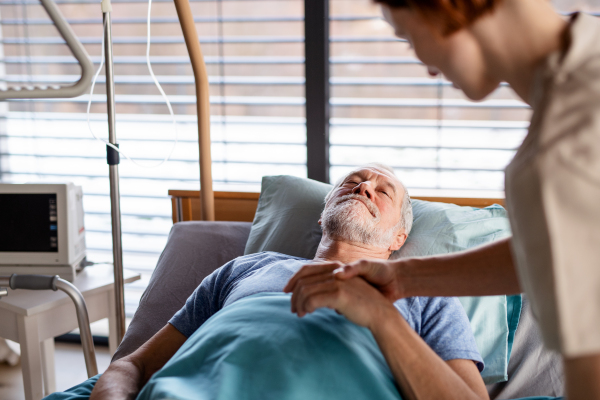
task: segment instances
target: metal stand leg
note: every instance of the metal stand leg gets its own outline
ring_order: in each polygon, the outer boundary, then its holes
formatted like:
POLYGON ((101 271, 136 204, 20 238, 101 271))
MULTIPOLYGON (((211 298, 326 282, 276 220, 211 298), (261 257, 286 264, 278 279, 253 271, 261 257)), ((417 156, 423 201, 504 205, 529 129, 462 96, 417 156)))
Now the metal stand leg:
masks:
POLYGON ((54 357, 55 353, 55 347, 54 338, 50 338, 45 340, 40 343, 41 347, 42 364, 44 387, 44 391, 46 396, 56 391, 55 359, 54 357))
POLYGON ((21 365, 23 377, 25 396, 26 400, 38 400, 44 398, 43 391, 42 358, 40 342, 38 332, 37 317, 28 317, 24 316, 18 318, 18 330, 19 342, 21 345, 21 365))
POLYGON ((109 335, 108 339, 109 343, 109 351, 112 358, 117 349, 119 344, 119 341, 117 337, 117 328, 116 324, 117 320, 115 304, 114 290, 109 293, 108 317, 109 329, 109 335))

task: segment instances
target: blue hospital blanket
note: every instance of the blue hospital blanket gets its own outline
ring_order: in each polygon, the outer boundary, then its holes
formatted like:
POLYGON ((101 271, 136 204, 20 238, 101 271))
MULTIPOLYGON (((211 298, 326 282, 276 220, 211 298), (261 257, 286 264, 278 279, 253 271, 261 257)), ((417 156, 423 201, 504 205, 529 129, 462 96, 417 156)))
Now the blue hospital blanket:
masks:
MULTIPOLYGON (((153 376, 138 396, 138 400, 159 399, 188 400, 272 399, 285 400, 326 399, 330 400, 363 399, 401 399, 392 375, 371 333, 366 329, 356 325, 331 310, 321 309, 303 318, 290 313, 290 296, 282 293, 263 293, 239 300, 214 315, 190 337, 167 364, 153 376)), ((87 400, 98 377, 94 377, 69 391, 48 396, 47 400, 87 400)), ((531 397, 527 400, 549 400, 549 397, 531 397)))
POLYGON ((217 313, 198 329, 167 364, 151 378, 138 397, 139 400, 156 399, 254 399, 301 400, 322 398, 334 400, 361 399, 400 399, 393 377, 374 339, 369 331, 352 323, 332 310, 322 309, 301 319, 290 312, 290 295, 279 293, 262 293, 239 300, 217 313))

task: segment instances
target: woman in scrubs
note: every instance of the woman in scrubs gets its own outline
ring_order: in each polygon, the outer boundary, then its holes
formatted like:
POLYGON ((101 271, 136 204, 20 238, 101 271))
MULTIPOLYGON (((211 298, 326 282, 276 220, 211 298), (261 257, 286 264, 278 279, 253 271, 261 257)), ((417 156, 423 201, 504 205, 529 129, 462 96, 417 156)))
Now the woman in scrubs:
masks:
MULTIPOLYGON (((396 35, 407 40, 431 74, 441 73, 473 100, 483 99, 505 81, 534 110, 528 134, 506 172, 506 200, 513 236, 470 251, 434 257, 383 262, 363 261, 349 265, 315 264, 302 268, 288 284, 287 290, 301 293, 303 288, 323 281, 342 280, 360 275, 391 300, 413 296, 472 296, 527 293, 542 331, 546 346, 561 353, 564 361, 568 400, 600 400, 600 20, 586 14, 575 14, 568 21, 557 14, 547 0, 375 0, 381 4, 385 18, 394 27, 396 35)), ((319 305, 319 292, 304 290, 311 293, 311 310, 307 309, 307 296, 294 296, 294 307, 300 314, 331 303, 319 305)), ((335 294, 335 290, 320 283, 320 290, 335 294)))

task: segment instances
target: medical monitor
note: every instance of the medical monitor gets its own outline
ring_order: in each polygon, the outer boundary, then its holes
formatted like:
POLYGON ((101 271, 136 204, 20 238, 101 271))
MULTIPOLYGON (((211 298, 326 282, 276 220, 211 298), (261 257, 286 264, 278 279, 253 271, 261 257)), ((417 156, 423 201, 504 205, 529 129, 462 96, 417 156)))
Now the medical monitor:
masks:
POLYGON ((66 182, 66 184, 0 184, 0 275, 12 273, 27 273, 58 274, 65 279, 72 280, 76 270, 81 266, 86 254, 84 219, 81 187, 66 182))

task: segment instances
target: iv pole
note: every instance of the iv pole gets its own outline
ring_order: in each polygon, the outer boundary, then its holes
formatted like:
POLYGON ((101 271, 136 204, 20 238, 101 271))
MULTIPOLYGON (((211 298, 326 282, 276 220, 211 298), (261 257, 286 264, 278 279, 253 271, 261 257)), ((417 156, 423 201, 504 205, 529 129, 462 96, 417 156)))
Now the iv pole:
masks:
MULTIPOLYGON (((125 334, 124 282, 123 277, 123 261, 120 202, 119 177, 118 165, 120 161, 119 153, 107 145, 107 162, 109 166, 109 175, 112 231, 114 278, 114 285, 116 316, 116 329, 117 343, 120 344, 125 334)), ((102 0, 101 6, 103 15, 104 28, 104 44, 107 106, 108 122, 108 142, 118 147, 116 136, 114 86, 114 72, 111 25, 111 13, 112 9, 110 0, 102 0)))
MULTIPOLYGON (((40 0, 46 11, 82 68, 81 77, 76 83, 70 86, 38 86, 10 87, 6 89, 0 89, 0 101, 10 99, 43 98, 63 98, 76 97, 88 90, 94 71, 93 64, 83 46, 63 16, 53 0, 40 0)), ((121 221, 118 165, 119 161, 119 153, 113 149, 107 146, 107 162, 109 166, 109 172, 113 250, 116 320, 116 334, 119 345, 123 338, 125 333, 124 288, 121 233, 121 221)), ((101 5, 105 27, 104 34, 107 105, 109 136, 109 143, 118 147, 116 138, 115 121, 114 78, 111 25, 111 13, 112 9, 110 0, 102 0, 101 5)))

